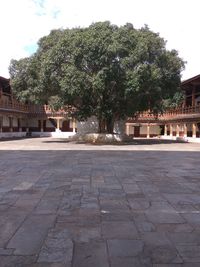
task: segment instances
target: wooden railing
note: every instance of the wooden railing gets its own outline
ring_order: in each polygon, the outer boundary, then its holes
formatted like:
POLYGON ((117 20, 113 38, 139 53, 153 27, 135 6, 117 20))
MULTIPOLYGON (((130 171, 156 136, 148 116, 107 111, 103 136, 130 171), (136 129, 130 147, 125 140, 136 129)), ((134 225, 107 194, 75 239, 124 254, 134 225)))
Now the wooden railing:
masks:
POLYGON ((67 114, 71 113, 75 111, 75 108, 71 106, 67 106, 64 108, 58 110, 54 110, 50 105, 30 105, 29 108, 29 113, 34 114, 46 114, 48 117, 48 115, 63 116, 67 114))
MULTIPOLYGON (((15 100, 11 101, 6 99, 0 99, 0 110, 7 110, 15 112, 22 112, 24 113, 37 115, 37 114, 49 116, 51 115, 58 116, 63 116, 67 114, 75 112, 76 110, 75 108, 71 106, 67 106, 64 108, 57 111, 52 109, 53 108, 49 105, 33 105, 23 104, 15 100)), ((197 105, 193 107, 178 108, 176 109, 171 109, 162 114, 156 116, 156 115, 152 113, 147 111, 145 112, 141 112, 137 114, 133 117, 129 118, 129 120, 165 120, 175 118, 182 118, 186 117, 199 115, 200 118, 200 105, 197 105)))
POLYGON ((50 105, 46 105, 24 104, 19 102, 15 100, 11 101, 8 99, 0 99, 0 110, 16 112, 19 112, 38 115, 44 114, 49 115, 49 114, 53 115, 52 114, 59 116, 58 115, 62 116, 75 111, 75 108, 68 106, 64 108, 57 111, 52 109, 50 105))
POLYGON ((185 115, 192 115, 199 114, 200 116, 200 105, 195 105, 197 106, 191 106, 183 108, 172 109, 165 112, 162 116, 164 118, 168 118, 180 116, 183 117, 185 115))
POLYGON ((28 113, 29 111, 29 106, 25 104, 21 103, 17 101, 12 101, 0 99, 0 110, 9 110, 13 111, 20 112, 28 113))
POLYGON ((190 107, 181 108, 171 109, 161 114, 156 115, 152 113, 147 111, 138 113, 133 117, 127 119, 135 121, 134 120, 138 121, 147 120, 165 120, 174 118, 174 119, 178 118, 182 118, 186 117, 199 115, 200 118, 200 105, 197 105, 193 107, 190 106, 190 107))

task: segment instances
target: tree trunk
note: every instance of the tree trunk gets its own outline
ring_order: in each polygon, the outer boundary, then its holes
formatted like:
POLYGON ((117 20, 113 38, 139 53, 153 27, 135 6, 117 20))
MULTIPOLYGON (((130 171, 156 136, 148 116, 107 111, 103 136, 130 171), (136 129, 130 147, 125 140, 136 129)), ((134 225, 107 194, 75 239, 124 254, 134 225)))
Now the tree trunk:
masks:
POLYGON ((112 134, 113 133, 114 125, 114 119, 113 117, 105 118, 99 117, 101 118, 98 118, 99 129, 98 130, 99 133, 108 133, 112 134))
POLYGON ((111 118, 107 118, 106 121, 106 129, 108 133, 113 134, 114 126, 114 121, 113 117, 109 117, 111 118))
POLYGON ((106 126, 105 119, 101 118, 98 118, 99 129, 98 130, 99 133, 105 133, 106 131, 106 126))

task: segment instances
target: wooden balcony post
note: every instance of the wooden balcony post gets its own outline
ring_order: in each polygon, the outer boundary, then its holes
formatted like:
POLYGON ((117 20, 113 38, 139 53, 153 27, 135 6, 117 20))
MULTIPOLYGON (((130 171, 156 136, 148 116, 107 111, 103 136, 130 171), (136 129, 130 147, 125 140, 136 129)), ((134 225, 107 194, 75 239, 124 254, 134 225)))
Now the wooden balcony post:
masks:
POLYGON ((185 122, 184 127, 184 137, 188 138, 187 137, 187 124, 185 122))
POLYGON ((176 137, 179 137, 179 133, 180 129, 178 123, 176 126, 176 137))
POLYGON ((165 124, 164 127, 164 136, 167 136, 167 124, 165 124))
POLYGON ((192 126, 192 137, 195 138, 196 138, 196 133, 197 127, 196 123, 193 123, 192 126))
POLYGON ((174 136, 173 135, 173 127, 171 123, 170 125, 170 137, 174 136))
POLYGON ((150 138, 150 126, 151 125, 147 124, 147 138, 150 138))

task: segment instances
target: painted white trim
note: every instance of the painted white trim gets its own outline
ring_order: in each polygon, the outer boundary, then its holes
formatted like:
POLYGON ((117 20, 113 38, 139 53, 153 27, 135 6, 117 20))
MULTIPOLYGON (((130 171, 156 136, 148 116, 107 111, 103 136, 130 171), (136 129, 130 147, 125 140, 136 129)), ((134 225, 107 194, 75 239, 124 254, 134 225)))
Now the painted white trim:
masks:
POLYGON ((187 142, 196 143, 200 143, 200 138, 198 137, 194 137, 196 138, 192 137, 178 137, 174 136, 172 137, 168 135, 169 136, 165 136, 164 135, 160 136, 161 139, 170 140, 181 140, 187 142))
MULTIPOLYGON (((55 132, 31 132, 30 135, 32 137, 44 137, 61 138, 70 138, 68 137, 73 136, 77 133, 73 132, 64 132, 59 131, 55 132)), ((25 132, 0 132, 0 139, 3 138, 15 138, 26 137, 27 135, 27 133, 25 132)))

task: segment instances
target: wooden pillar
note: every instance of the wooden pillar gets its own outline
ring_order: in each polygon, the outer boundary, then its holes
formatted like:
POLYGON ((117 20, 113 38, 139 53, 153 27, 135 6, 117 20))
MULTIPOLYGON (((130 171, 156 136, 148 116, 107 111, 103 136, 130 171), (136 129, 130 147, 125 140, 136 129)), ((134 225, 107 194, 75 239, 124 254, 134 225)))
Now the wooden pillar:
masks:
POLYGON ((179 137, 179 133, 180 129, 178 123, 176 126, 176 137, 179 137))
POLYGON ((167 136, 167 124, 165 124, 164 127, 164 136, 167 136))
POLYGON ((196 123, 193 123, 192 126, 192 137, 195 138, 196 138, 196 133, 197 127, 196 123))
POLYGON ((72 119, 72 123, 73 133, 77 132, 76 131, 76 123, 75 118, 72 119))
POLYGON ((184 127, 184 137, 187 137, 187 124, 185 122, 184 127))
POLYGON ((147 128, 147 138, 150 138, 150 125, 148 123, 147 128))
POLYGON ((171 123, 170 125, 170 137, 174 136, 173 135, 173 127, 171 123))

